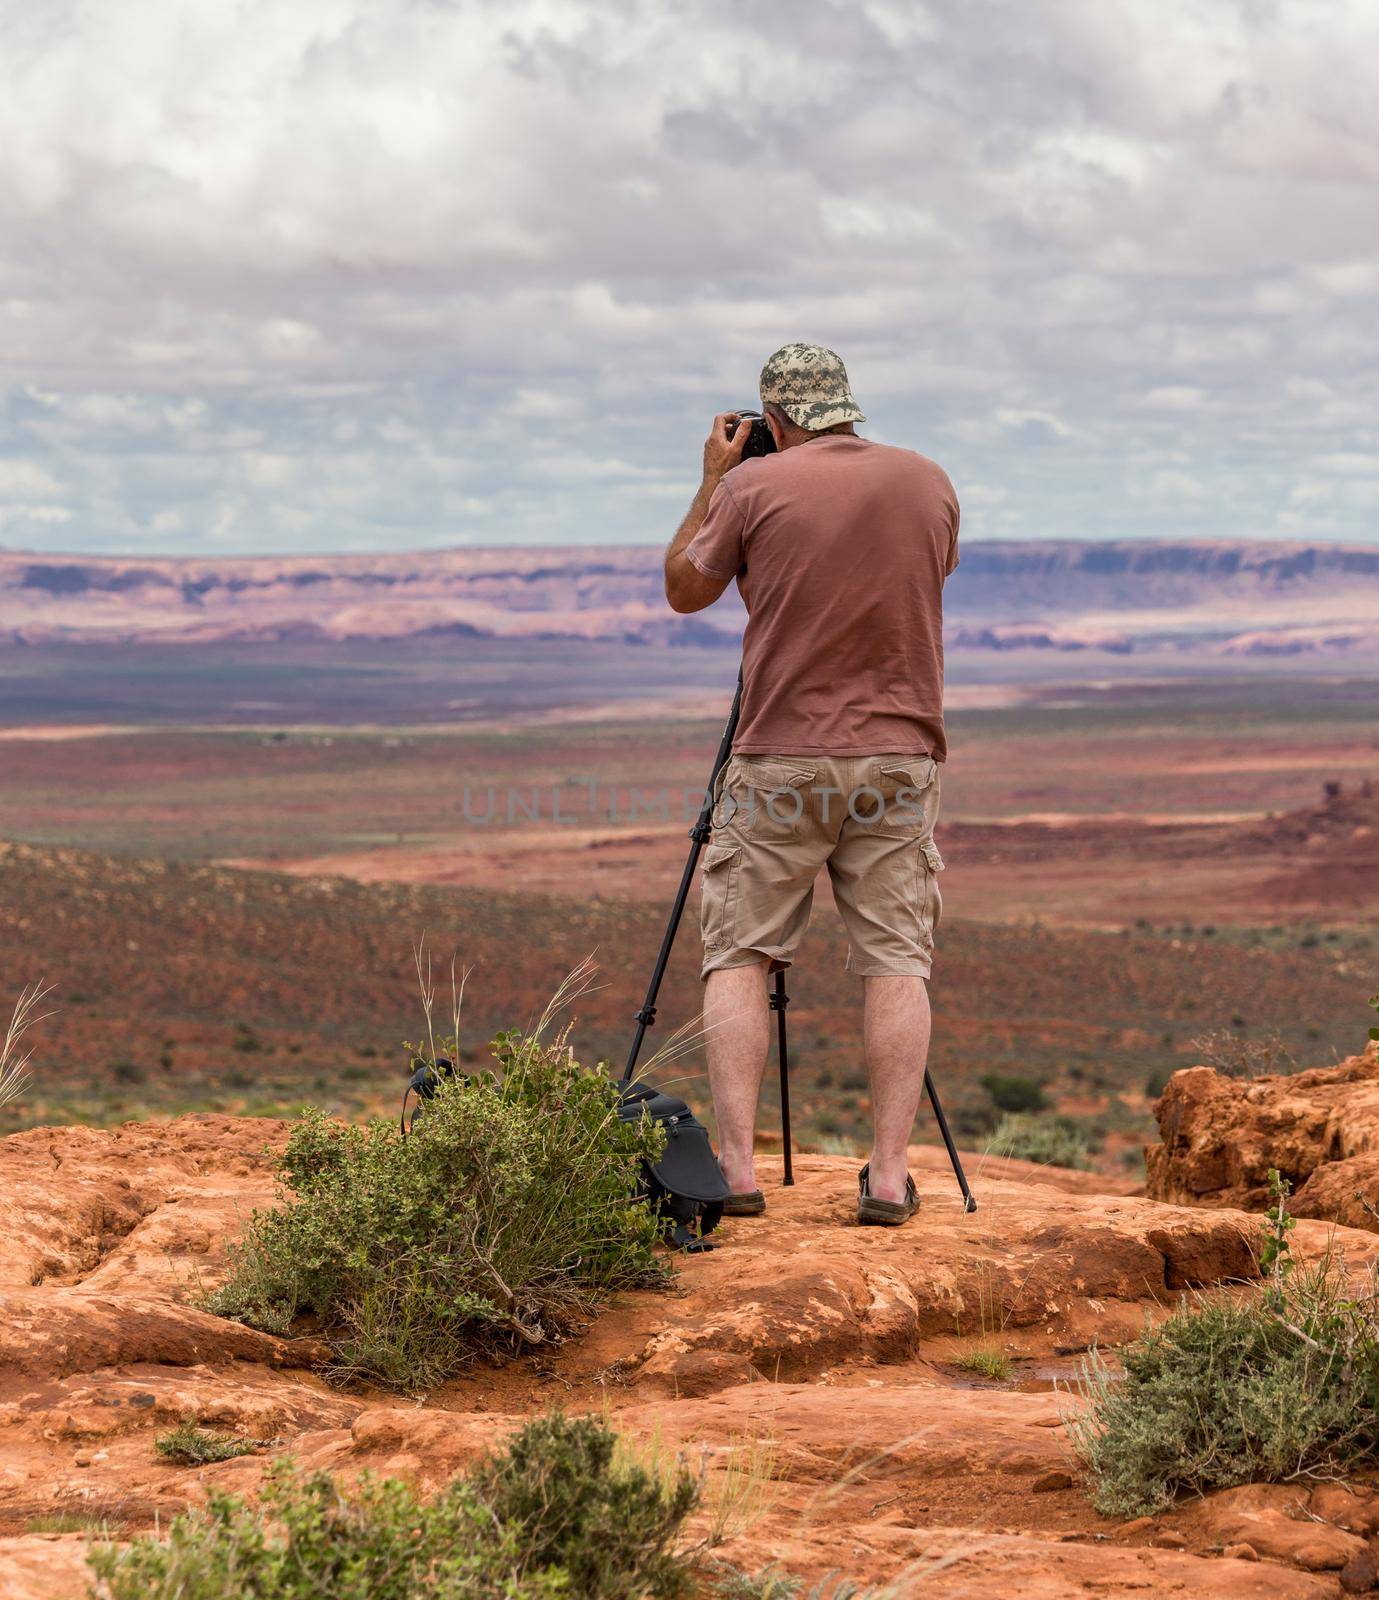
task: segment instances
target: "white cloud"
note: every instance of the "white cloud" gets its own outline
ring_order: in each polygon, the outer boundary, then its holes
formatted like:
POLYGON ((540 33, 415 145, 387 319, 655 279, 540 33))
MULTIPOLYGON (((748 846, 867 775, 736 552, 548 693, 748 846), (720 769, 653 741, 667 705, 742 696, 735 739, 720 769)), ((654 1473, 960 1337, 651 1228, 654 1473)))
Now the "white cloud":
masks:
POLYGON ((1379 477, 1379 452, 1367 452, 1356 451, 1324 453, 1313 457, 1311 464, 1323 470, 1338 474, 1379 477))
POLYGON ((41 475, 9 493, 5 537, 42 547, 263 549, 507 539, 662 538, 692 486, 704 425, 717 407, 749 400, 762 358, 784 338, 815 337, 842 349, 875 434, 940 456, 968 497, 968 534, 1181 534, 1186 508, 1201 534, 1295 533, 1309 507, 1330 534, 1375 537, 1365 470, 1379 398, 1377 108, 1371 80, 1379 14, 1368 0, 1048 0, 1048 4, 817 0, 788 19, 721 0, 679 10, 644 0, 303 0, 218 6, 210 0, 53 0, 38 7, 0 0, 8 47, 0 66, 0 467, 41 475))
POLYGON ((996 421, 1009 430, 1041 430, 1063 439, 1070 437, 1073 431, 1062 419, 1047 411, 1036 409, 1025 409, 1001 407, 996 412, 996 421))
POLYGON ((67 507, 55 505, 29 504, 0 504, 0 526, 29 529, 46 529, 59 527, 71 520, 72 514, 67 507))
POLYGON ((52 474, 45 468, 32 460, 24 459, 7 459, 0 457, 0 499, 19 500, 61 494, 60 489, 52 474))
POLYGON ((1202 389, 1189 385, 1162 385, 1149 390, 1144 397, 1144 404, 1151 409, 1180 412, 1193 412, 1202 410, 1208 402, 1208 397, 1202 389))

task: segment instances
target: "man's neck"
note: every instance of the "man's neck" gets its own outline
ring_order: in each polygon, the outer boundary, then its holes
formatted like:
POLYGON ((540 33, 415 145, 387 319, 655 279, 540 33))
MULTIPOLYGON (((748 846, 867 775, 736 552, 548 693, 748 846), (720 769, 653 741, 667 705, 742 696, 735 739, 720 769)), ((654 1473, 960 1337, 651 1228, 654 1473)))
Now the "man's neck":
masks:
POLYGON ((782 448, 787 449, 820 441, 829 438, 855 436, 855 425, 851 422, 822 430, 808 430, 796 428, 786 439, 782 448))

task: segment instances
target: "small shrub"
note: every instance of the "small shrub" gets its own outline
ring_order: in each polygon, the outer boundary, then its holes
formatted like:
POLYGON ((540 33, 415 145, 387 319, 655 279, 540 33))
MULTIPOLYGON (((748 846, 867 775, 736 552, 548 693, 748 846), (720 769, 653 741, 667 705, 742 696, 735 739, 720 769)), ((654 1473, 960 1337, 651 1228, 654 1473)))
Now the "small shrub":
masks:
POLYGON ((661 1475, 624 1459, 615 1470, 616 1435, 595 1419, 568 1420, 555 1414, 528 1424, 512 1441, 507 1451, 482 1463, 471 1477, 471 1487, 490 1516, 513 1538, 528 1565, 565 1573, 572 1594, 604 1597, 608 1600, 641 1600, 642 1595, 673 1596, 686 1592, 689 1576, 673 1548, 679 1526, 698 1501, 696 1479, 682 1467, 668 1484, 661 1475))
POLYGON ((663 1280, 667 1270, 656 1257, 657 1223, 647 1207, 634 1200, 641 1160, 659 1154, 663 1135, 649 1122, 625 1124, 616 1117, 616 1092, 604 1074, 580 1068, 566 1047, 508 1033, 497 1036, 492 1049, 500 1072, 444 1081, 407 1137, 390 1121, 376 1119, 365 1128, 335 1122, 316 1109, 305 1112, 290 1138, 278 1172, 287 1189, 279 1209, 254 1215, 234 1255, 229 1281, 205 1303, 214 1312, 269 1331, 285 1332, 299 1315, 313 1312, 338 1355, 339 1371, 403 1389, 428 1388, 451 1377, 479 1352, 503 1353, 557 1339, 581 1322, 600 1299, 617 1288, 663 1280))
POLYGON ((990 1073, 983 1076, 980 1081, 997 1110, 1008 1113, 1038 1112, 1046 1109, 1047 1101, 1043 1085, 1036 1079, 1027 1076, 990 1073))
POLYGON ((1067 1168, 1086 1169, 1090 1166, 1087 1139, 1071 1118, 1055 1115, 1014 1114, 1003 1117, 991 1139, 988 1150, 999 1156, 1067 1168))
POLYGON ((1379 1459, 1379 1312, 1373 1275, 1363 1296, 1353 1298, 1334 1262, 1284 1275, 1283 1256, 1266 1296, 1242 1305, 1218 1296, 1183 1305, 1168 1320, 1122 1350, 1123 1377, 1115 1377, 1095 1353, 1083 1371, 1088 1410, 1070 1422, 1074 1443, 1090 1477, 1093 1504, 1106 1515, 1129 1517, 1159 1512, 1182 1493, 1199 1493, 1255 1481, 1280 1481, 1350 1469, 1379 1459))
POLYGON ((104 1515, 96 1511, 81 1512, 59 1512, 30 1517, 25 1524, 25 1531, 38 1534, 45 1533, 61 1534, 80 1533, 90 1538, 106 1541, 120 1538, 128 1525, 120 1518, 104 1515))
POLYGON ((729 1569, 722 1571, 713 1584, 712 1593, 716 1600, 795 1600, 800 1593, 800 1582, 771 1567, 753 1575, 739 1570, 729 1569))
POLYGON ((1004 1382, 1012 1376, 1013 1362, 1005 1353, 981 1344, 959 1354, 955 1359, 955 1366, 995 1382, 1004 1382))
POLYGON ((1267 1074, 1284 1074, 1297 1070, 1297 1063, 1277 1031, 1271 1031, 1256 1039, 1243 1038, 1227 1029, 1216 1029, 1204 1033, 1189 1041, 1200 1062, 1211 1067, 1223 1076, 1244 1079, 1253 1078, 1267 1074))
POLYGON ((181 1465, 202 1465, 214 1463, 253 1453, 260 1447, 256 1441, 244 1439, 231 1434, 200 1429, 190 1421, 186 1421, 177 1428, 156 1438, 155 1445, 158 1454, 168 1460, 181 1465))
POLYGON ((1297 1223, 1289 1213, 1287 1204, 1293 1185, 1274 1167, 1267 1173, 1270 1197, 1273 1203, 1266 1211, 1259 1262, 1261 1272, 1269 1279, 1268 1298, 1275 1308, 1281 1310, 1285 1299, 1283 1289, 1294 1267, 1289 1236, 1297 1223))
POLYGON ((615 1464, 615 1436, 596 1421, 550 1417, 530 1423, 516 1434, 505 1450, 427 1502, 405 1483, 364 1477, 352 1499, 325 1473, 306 1475, 282 1462, 271 1470, 261 1505, 213 1491, 207 1506, 175 1518, 166 1537, 144 1536, 125 1546, 97 1545, 87 1558, 113 1600, 360 1600, 566 1600, 585 1595, 610 1600, 674 1600, 690 1591, 694 1558, 677 1547, 681 1526, 696 1500, 696 1481, 684 1470, 669 1490, 640 1469, 615 1464))

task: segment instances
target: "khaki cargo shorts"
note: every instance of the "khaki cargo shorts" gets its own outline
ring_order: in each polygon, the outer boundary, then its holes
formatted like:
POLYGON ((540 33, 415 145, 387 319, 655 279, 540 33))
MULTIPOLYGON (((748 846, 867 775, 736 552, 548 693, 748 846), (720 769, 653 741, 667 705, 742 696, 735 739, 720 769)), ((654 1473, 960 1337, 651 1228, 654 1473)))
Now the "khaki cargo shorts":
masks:
POLYGON ((788 965, 809 922, 815 879, 825 865, 849 941, 847 969, 864 976, 929 976, 941 904, 937 876, 944 866, 932 836, 939 809, 940 766, 928 756, 733 756, 722 770, 716 786, 712 836, 703 856, 701 918, 704 955, 702 974, 761 961, 788 965))

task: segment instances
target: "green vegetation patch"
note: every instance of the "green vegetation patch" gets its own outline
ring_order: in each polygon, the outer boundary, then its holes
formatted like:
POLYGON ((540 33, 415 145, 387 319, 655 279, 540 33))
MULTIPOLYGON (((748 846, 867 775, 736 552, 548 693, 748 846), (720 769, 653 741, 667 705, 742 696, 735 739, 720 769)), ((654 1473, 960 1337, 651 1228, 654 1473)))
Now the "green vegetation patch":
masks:
POLYGON ((663 1281, 669 1269, 656 1254, 657 1224, 649 1209, 635 1200, 641 1161, 658 1156, 664 1135, 651 1124, 619 1121, 614 1088, 603 1074, 580 1067, 563 1039, 553 1044, 504 1032, 492 1044, 498 1070, 442 1081, 409 1136, 381 1118, 364 1127, 342 1124, 313 1109, 302 1114, 278 1168, 284 1188, 278 1209, 255 1213, 233 1257, 230 1278, 206 1303, 208 1310, 267 1331, 285 1334, 303 1314, 312 1314, 337 1355, 338 1373, 412 1391, 452 1378, 476 1353, 501 1354, 554 1341, 582 1323, 600 1299, 620 1288, 663 1281))
POLYGON ((1043 1082, 1023 1074, 986 1073, 979 1079, 997 1110, 1011 1114, 1042 1112, 1048 1103, 1043 1082))
POLYGON ((260 1447, 257 1441, 244 1439, 232 1434, 202 1429, 188 1421, 156 1439, 155 1448, 160 1456, 178 1465, 207 1465, 254 1453, 260 1447))
POLYGON ((25 1524, 25 1531, 37 1534, 51 1533, 56 1534, 81 1533, 92 1539, 108 1541, 122 1537, 127 1525, 122 1519, 102 1514, 98 1511, 77 1512, 67 1511, 30 1517, 25 1524))
POLYGON ((698 1500, 697 1480, 682 1468, 669 1482, 619 1458, 614 1434, 598 1421, 551 1416, 526 1424, 507 1446, 429 1501, 401 1481, 364 1478, 351 1498, 325 1472, 308 1475, 283 1462, 272 1470, 260 1505, 213 1491, 207 1506, 175 1518, 166 1535, 92 1547, 87 1559, 112 1600, 410 1600, 564 1600, 595 1595, 604 1600, 677 1600, 691 1591, 697 1553, 680 1546, 681 1525, 698 1500))
POLYGON ((1013 1374, 1013 1362, 1007 1354, 988 1345, 979 1345, 958 1354, 954 1359, 954 1364, 964 1370, 993 1382, 1006 1382, 1013 1374))
POLYGON ((1217 1295, 1183 1305, 1166 1321, 1120 1351, 1124 1375, 1115 1377, 1095 1353, 1083 1369, 1088 1409, 1070 1422, 1074 1444, 1088 1473, 1093 1504, 1106 1515, 1129 1517, 1159 1512, 1179 1496, 1260 1481, 1275 1482, 1348 1471, 1379 1460, 1379 1281, 1372 1267, 1359 1292, 1352 1290, 1342 1263, 1332 1259, 1293 1273, 1288 1250, 1287 1187, 1273 1174, 1275 1202, 1268 1215, 1260 1262, 1270 1281, 1262 1297, 1241 1304, 1217 1295))
POLYGON ((994 1132, 988 1147, 990 1153, 1003 1157, 1067 1168, 1088 1169, 1090 1165, 1088 1140, 1074 1119, 1055 1114, 1014 1113, 1004 1116, 994 1132))

